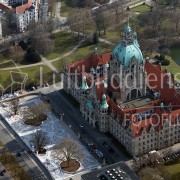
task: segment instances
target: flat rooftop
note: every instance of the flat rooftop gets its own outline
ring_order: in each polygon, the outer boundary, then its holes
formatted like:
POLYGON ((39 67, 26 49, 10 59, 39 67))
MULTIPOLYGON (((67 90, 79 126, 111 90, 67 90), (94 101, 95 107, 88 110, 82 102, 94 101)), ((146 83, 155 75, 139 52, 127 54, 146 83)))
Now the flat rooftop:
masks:
POLYGON ((124 109, 133 108, 145 107, 146 106, 151 105, 151 103, 154 99, 150 96, 146 97, 144 97, 136 99, 126 102, 122 104, 122 107, 124 107, 124 109))
POLYGON ((93 171, 89 173, 82 175, 81 178, 83 180, 115 180, 140 180, 140 179, 127 165, 123 162, 119 162, 108 166, 103 167, 95 171, 93 171))

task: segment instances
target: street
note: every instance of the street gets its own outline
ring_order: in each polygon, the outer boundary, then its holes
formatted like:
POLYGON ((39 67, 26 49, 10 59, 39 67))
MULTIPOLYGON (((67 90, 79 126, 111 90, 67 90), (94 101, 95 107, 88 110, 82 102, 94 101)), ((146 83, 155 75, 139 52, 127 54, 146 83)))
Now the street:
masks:
POLYGON ((0 121, 1 119, 0 128, 0 139, 5 145, 12 154, 16 155, 16 154, 18 151, 21 155, 21 157, 17 159, 18 161, 23 167, 27 173, 31 176, 32 180, 47 180, 45 179, 51 180, 52 178, 48 171, 33 153, 27 155, 27 153, 29 150, 27 146, 25 144, 20 138, 12 129, 2 116, 0 114, 0 121), (5 126, 6 128, 6 129, 4 128, 5 126), (11 132, 11 136, 10 134, 11 132))
POLYGON ((63 119, 66 124, 67 124, 68 128, 70 128, 84 136, 89 140, 89 142, 94 144, 97 148, 97 149, 101 151, 106 159, 111 163, 114 163, 120 161, 124 161, 128 160, 128 157, 119 149, 112 143, 112 137, 105 134, 98 131, 98 129, 93 128, 83 119, 81 115, 78 107, 74 107, 60 92, 61 91, 56 91, 54 95, 54 93, 47 94, 50 99, 51 103, 53 109, 60 114, 64 113, 63 119), (109 148, 106 148, 104 142, 106 142, 106 144, 108 144, 109 148), (114 153, 113 153, 107 149, 111 148, 112 149, 114 153))

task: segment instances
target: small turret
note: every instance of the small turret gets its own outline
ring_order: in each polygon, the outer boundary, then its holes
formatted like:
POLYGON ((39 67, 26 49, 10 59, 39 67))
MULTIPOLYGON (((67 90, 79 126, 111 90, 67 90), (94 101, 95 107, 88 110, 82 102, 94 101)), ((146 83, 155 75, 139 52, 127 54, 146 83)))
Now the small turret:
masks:
POLYGON ((100 105, 100 108, 103 109, 108 109, 109 106, 106 100, 106 96, 103 92, 102 97, 102 101, 100 105))
POLYGON ((98 52, 98 48, 96 46, 94 49, 94 54, 96 54, 97 56, 98 52))
POLYGON ((89 89, 88 84, 87 86, 86 76, 83 76, 82 81, 81 90, 84 90, 82 91, 89 89))
POLYGON ((132 31, 129 25, 129 22, 128 22, 125 28, 125 33, 130 33, 132 31))
POLYGON ((88 100, 86 104, 86 105, 89 110, 93 110, 95 108, 93 103, 91 102, 93 101, 88 100))
POLYGON ((91 67, 90 70, 91 73, 95 73, 95 71, 94 67, 91 67))

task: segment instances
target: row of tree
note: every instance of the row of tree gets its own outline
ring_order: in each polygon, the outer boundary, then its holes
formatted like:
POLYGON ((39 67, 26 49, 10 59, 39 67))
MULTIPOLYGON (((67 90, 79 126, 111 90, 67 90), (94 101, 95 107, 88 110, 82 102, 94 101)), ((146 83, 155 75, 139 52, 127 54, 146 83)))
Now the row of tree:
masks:
POLYGON ((97 10, 96 13, 92 14, 91 10, 87 9, 76 9, 69 14, 68 20, 68 24, 70 28, 72 31, 76 31, 78 34, 79 37, 81 32, 84 37, 88 34, 90 34, 93 32, 91 31, 96 31, 100 35, 101 35, 103 31, 104 36, 105 35, 107 30, 108 29, 119 23, 120 24, 122 23, 125 17, 127 17, 127 13, 123 11, 123 7, 118 4, 117 7, 115 4, 113 8, 114 10, 114 12, 113 13, 108 10, 109 11, 104 11, 100 9, 97 10))
MULTIPOLYGON (((53 147, 52 156, 55 160, 62 161, 67 161, 68 168, 70 165, 70 161, 73 159, 79 160, 83 157, 83 153, 82 149, 78 143, 73 140, 69 138, 65 138, 63 139, 53 147)), ((23 121, 25 122, 29 116, 32 116, 36 118, 39 118, 44 115, 42 114, 47 114, 50 110, 50 105, 45 102, 43 102, 38 105, 30 105, 26 111, 21 111, 21 115, 23 116, 23 121)), ((36 152, 40 153, 45 151, 43 151, 46 145, 50 142, 49 138, 46 133, 41 130, 37 130, 33 135, 31 141, 35 147, 36 152)), ((19 112, 20 104, 18 97, 10 102, 10 106, 12 114, 15 115, 19 112)))

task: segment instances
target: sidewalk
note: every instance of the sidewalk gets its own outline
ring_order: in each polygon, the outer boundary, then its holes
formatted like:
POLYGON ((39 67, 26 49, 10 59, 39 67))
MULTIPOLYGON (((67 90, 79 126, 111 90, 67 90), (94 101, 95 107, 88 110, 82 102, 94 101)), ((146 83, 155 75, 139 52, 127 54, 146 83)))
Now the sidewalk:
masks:
MULTIPOLYGON (((15 155, 18 152, 22 153, 20 158, 16 158, 18 162, 22 165, 25 171, 31 176, 32 180, 40 179, 44 180, 48 179, 45 174, 45 173, 42 169, 42 164, 41 166, 39 161, 38 163, 35 158, 30 157, 34 154, 27 154, 26 152, 27 147, 24 146, 24 145, 19 139, 17 135, 13 134, 10 134, 9 130, 8 128, 8 132, 5 128, 3 123, 0 123, 0 139, 6 146, 11 153, 15 155), (15 137, 15 135, 16 136, 16 140, 15 137)), ((2 117, 1 120, 2 122, 2 117)), ((53 178, 48 178, 51 179, 53 178)))

